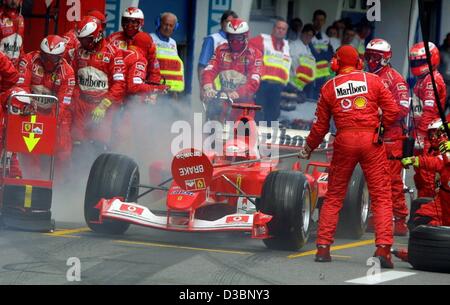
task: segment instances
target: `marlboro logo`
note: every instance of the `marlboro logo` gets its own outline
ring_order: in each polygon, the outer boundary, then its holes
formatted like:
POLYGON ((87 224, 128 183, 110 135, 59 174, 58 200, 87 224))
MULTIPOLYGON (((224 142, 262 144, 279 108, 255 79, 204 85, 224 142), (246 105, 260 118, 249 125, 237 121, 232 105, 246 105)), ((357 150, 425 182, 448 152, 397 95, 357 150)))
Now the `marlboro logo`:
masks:
POLYGON ((368 92, 367 85, 367 83, 363 81, 348 81, 336 87, 335 88, 336 97, 339 98, 350 97, 348 96, 359 95, 364 94, 368 92))

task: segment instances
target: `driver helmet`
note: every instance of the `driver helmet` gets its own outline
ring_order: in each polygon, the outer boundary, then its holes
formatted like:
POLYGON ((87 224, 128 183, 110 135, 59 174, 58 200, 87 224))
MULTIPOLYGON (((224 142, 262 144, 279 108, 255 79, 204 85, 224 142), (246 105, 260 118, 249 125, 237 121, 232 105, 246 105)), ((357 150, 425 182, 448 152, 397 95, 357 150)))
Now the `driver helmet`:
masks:
POLYGON ((121 21, 122 27, 126 36, 130 38, 134 37, 138 32, 142 30, 142 28, 144 25, 144 16, 143 11, 136 7, 129 7, 123 12, 121 21))
POLYGON ((368 65, 368 70, 372 73, 376 73, 380 71, 384 67, 388 65, 392 57, 392 53, 391 46, 388 42, 382 39, 377 38, 372 40, 367 44, 365 53, 364 57, 368 65))
POLYGON ((40 58, 42 62, 44 68, 46 72, 51 72, 55 71, 60 64, 63 58, 65 52, 66 40, 61 37, 57 35, 49 35, 43 39, 40 45, 40 58))
POLYGON ((224 147, 224 154, 225 160, 231 162, 235 162, 244 161, 249 159, 249 148, 245 141, 244 141, 236 139, 235 140, 227 142, 224 147))
POLYGON ((427 130, 428 134, 428 138, 433 149, 437 150, 441 142, 445 141, 447 140, 447 136, 445 131, 440 127, 444 127, 441 119, 434 119, 428 126, 427 130))
MULTIPOLYGON (((36 113, 37 109, 35 102, 31 100, 29 96, 15 96, 11 98, 9 105, 9 113, 17 115, 25 115, 23 116, 30 115, 36 113)), ((25 95, 30 93, 19 87, 14 87, 9 90, 8 95, 9 96, 16 94, 21 95, 25 95)))
MULTIPOLYGON (((424 42, 421 42, 416 44, 411 48, 409 57, 410 61, 411 69, 412 74, 417 77, 422 77, 429 73, 429 69, 424 42)), ((430 42, 428 44, 431 56, 432 69, 436 70, 440 62, 440 53, 438 49, 434 43, 430 42)))
POLYGON ((228 22, 226 26, 226 31, 228 43, 232 52, 238 52, 236 53, 243 52, 247 48, 248 44, 249 31, 249 27, 247 22, 239 18, 235 18, 228 22))

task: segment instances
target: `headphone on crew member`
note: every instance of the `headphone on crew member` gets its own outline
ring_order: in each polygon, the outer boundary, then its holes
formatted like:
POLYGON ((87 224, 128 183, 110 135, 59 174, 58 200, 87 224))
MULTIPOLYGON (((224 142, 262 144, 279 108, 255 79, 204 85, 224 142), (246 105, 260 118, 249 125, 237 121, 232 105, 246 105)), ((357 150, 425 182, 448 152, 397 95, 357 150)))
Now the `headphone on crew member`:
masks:
MULTIPOLYGON (((156 28, 158 31, 161 26, 161 22, 162 16, 166 13, 162 13, 156 18, 155 23, 156 28)), ((177 21, 174 28, 174 33, 180 26, 180 25, 178 21, 178 17, 177 20, 177 21)))
MULTIPOLYGON (((338 58, 336 53, 335 53, 332 58, 330 62, 330 68, 332 71, 337 73, 339 70, 340 69, 339 58, 338 58)), ((363 70, 364 66, 364 63, 362 59, 358 57, 358 61, 355 68, 358 70, 363 70)))

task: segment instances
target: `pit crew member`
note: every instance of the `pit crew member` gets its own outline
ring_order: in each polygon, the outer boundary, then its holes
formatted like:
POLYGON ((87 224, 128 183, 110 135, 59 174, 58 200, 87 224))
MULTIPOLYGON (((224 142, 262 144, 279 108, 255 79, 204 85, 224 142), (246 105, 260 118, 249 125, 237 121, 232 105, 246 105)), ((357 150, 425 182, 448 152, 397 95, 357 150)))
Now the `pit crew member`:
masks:
POLYGON ((103 36, 103 29, 101 23, 97 18, 90 16, 86 16, 80 21, 77 34, 81 46, 75 54, 74 61, 74 69, 77 79, 77 84, 75 92, 75 101, 73 107, 73 139, 77 144, 83 141, 94 141, 105 144, 107 147, 110 143, 113 116, 115 111, 121 103, 124 97, 126 89, 126 84, 124 75, 125 67, 122 51, 107 43, 103 36))
POLYGON ((405 195, 403 190, 404 186, 402 176, 402 165, 400 161, 403 153, 403 132, 405 128, 405 117, 408 116, 410 104, 409 86, 404 79, 389 63, 392 57, 392 52, 390 44, 386 41, 382 39, 377 38, 372 40, 367 44, 364 56, 366 60, 369 72, 374 73, 379 76, 386 87, 393 95, 398 105, 400 111, 395 123, 390 126, 385 128, 384 135, 384 140, 390 171, 393 208, 394 218, 394 235, 404 236, 408 233, 406 222, 406 218, 409 212, 406 203, 405 195))
POLYGON ((339 212, 342 206, 349 180, 357 163, 361 165, 369 190, 373 213, 377 248, 374 256, 380 259, 381 266, 385 268, 393 268, 390 250, 393 243, 393 228, 392 221, 393 215, 388 164, 384 145, 379 141, 377 129, 381 128, 379 112, 381 108, 382 116, 381 124, 388 126, 395 122, 399 112, 397 103, 390 92, 384 85, 379 77, 373 74, 362 72, 363 64, 356 49, 348 44, 339 48, 332 62, 332 68, 338 75, 326 83, 321 90, 321 96, 318 102, 316 113, 316 120, 306 141, 305 147, 300 151, 300 157, 308 159, 311 153, 322 141, 325 135, 329 132, 331 115, 333 116, 337 130, 329 175, 328 190, 320 213, 317 245, 316 262, 331 262, 330 246, 333 242, 338 220, 339 212))
MULTIPOLYGON (((108 41, 116 47, 120 48, 122 50, 126 50, 131 42, 135 35, 142 31, 142 28, 144 24, 144 16, 143 12, 139 9, 135 7, 129 7, 123 12, 121 22, 123 31, 117 32, 112 34, 108 37, 108 41)), ((159 84, 161 80, 160 69, 159 63, 157 58, 156 46, 152 40, 148 54, 147 60, 148 62, 149 76, 148 80, 151 83, 159 84)))
POLYGON ((0 10, 0 51, 6 54, 16 67, 17 67, 20 58, 23 54, 24 24, 24 19, 20 11, 23 0, 5 0, 0 10))
MULTIPOLYGON (((439 118, 439 114, 431 80, 431 73, 433 73, 438 90, 439 98, 441 104, 445 110, 446 90, 446 86, 442 76, 437 69, 440 62, 440 54, 438 49, 433 43, 429 42, 429 47, 431 55, 432 71, 429 71, 425 50, 424 43, 422 42, 416 44, 411 48, 409 56, 412 74, 417 77, 417 82, 414 88, 414 93, 421 102, 423 108, 422 116, 416 119, 417 137, 416 142, 423 143, 423 155, 426 156, 431 154, 429 141, 427 139, 427 127, 432 121, 439 118)), ((435 173, 418 168, 416 171, 414 178, 415 185, 418 191, 418 197, 429 197, 434 198, 435 194, 435 173)))
MULTIPOLYGON (((71 110, 72 97, 76 82, 73 68, 64 58, 65 52, 66 40, 60 36, 54 35, 50 35, 42 40, 39 51, 34 51, 25 55, 21 60, 19 64, 19 79, 18 84, 27 90, 34 94, 55 95, 58 99, 59 103, 58 126, 58 132, 56 150, 56 167, 57 175, 61 175, 63 170, 71 161, 72 143, 71 131, 72 123, 72 108, 71 110)), ((47 105, 41 105, 44 111, 47 105)))

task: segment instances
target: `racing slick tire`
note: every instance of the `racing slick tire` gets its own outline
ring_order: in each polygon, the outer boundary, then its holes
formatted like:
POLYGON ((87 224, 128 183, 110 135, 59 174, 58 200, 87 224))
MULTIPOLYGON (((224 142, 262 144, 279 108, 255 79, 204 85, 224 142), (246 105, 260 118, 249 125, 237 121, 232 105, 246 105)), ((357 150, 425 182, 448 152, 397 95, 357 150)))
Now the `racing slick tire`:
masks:
POLYGON ((350 180, 343 206, 340 212, 339 221, 337 229, 337 235, 342 238, 359 239, 362 237, 366 230, 368 223, 370 208, 370 201, 368 189, 361 167, 358 165, 355 169, 350 180))
POLYGON ((89 228, 95 232, 109 234, 123 234, 129 227, 129 223, 104 218, 102 223, 95 223, 99 218, 99 211, 96 206, 101 198, 105 198, 122 197, 125 202, 137 202, 138 195, 139 175, 139 170, 138 166, 133 160, 126 156, 117 154, 106 153, 99 156, 92 165, 87 183, 84 206, 84 210, 85 220, 89 228))
POLYGON ((423 225, 416 228, 410 232, 408 247, 408 260, 413 267, 418 270, 437 272, 450 273, 450 227, 423 226, 423 225))
POLYGON ((270 238, 262 240, 269 249, 286 250, 298 250, 306 243, 309 237, 311 226, 312 204, 310 188, 307 178, 302 173, 294 171, 276 171, 270 173, 266 178, 263 187, 260 203, 260 208, 262 213, 274 216, 268 224, 270 238))

